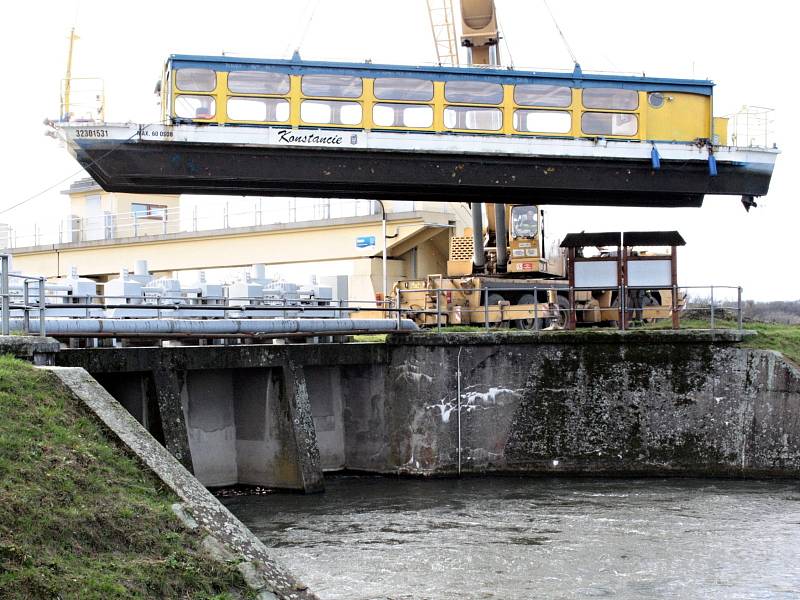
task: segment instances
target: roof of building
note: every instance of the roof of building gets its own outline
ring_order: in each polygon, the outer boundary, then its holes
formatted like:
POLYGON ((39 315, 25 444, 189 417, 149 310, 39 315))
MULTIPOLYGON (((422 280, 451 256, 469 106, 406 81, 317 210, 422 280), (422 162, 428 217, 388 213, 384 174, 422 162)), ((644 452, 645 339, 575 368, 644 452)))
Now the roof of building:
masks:
POLYGON ((79 179, 71 183, 69 189, 61 191, 62 194, 69 195, 76 193, 90 192, 97 191, 103 191, 99 184, 98 185, 92 177, 79 179))

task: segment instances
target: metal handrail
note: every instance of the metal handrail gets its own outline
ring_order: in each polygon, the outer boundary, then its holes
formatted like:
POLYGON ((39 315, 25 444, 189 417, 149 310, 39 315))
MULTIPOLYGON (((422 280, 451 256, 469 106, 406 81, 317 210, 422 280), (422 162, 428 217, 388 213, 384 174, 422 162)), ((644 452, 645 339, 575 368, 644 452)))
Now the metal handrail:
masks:
MULTIPOLYGON (((529 286, 498 286, 475 288, 445 287, 397 289, 397 306, 401 303, 402 294, 415 293, 436 293, 435 308, 405 309, 405 312, 420 315, 436 315, 436 328, 441 331, 442 310, 440 297, 442 293, 481 293, 483 301, 481 305, 473 308, 461 309, 461 312, 473 313, 484 310, 484 327, 490 329, 488 295, 493 292, 533 293, 536 299, 541 292, 547 293, 553 291, 562 292, 586 291, 593 288, 576 288, 563 284, 548 285, 542 282, 529 286)), ((738 331, 743 329, 743 314, 742 287, 729 285, 684 286, 679 285, 673 289, 673 305, 669 307, 663 306, 657 308, 668 310, 670 314, 686 310, 688 302, 688 290, 710 290, 711 298, 708 308, 710 312, 710 329, 716 330, 714 290, 736 290, 736 306, 738 331), (678 296, 675 292, 685 292, 683 304, 678 305, 678 296)), ((632 286, 622 285, 617 288, 621 305, 613 308, 620 312, 620 316, 631 314, 636 315, 649 307, 629 307, 625 305, 628 290, 648 290, 671 289, 671 285, 658 289, 651 286, 632 286)), ((571 305, 568 309, 563 309, 557 306, 552 308, 558 312, 577 313, 593 311, 596 308, 582 308, 571 305)), ((541 302, 536 301, 533 313, 535 330, 539 330, 538 306, 541 302)), ((619 327, 624 330, 627 318, 619 318, 619 327)))
POLYGON ((151 215, 142 216, 136 211, 120 212, 80 217, 82 224, 74 229, 70 218, 60 221, 58 227, 47 233, 39 223, 34 223, 32 233, 19 236, 19 228, 7 227, 8 247, 36 246, 53 243, 59 244, 72 242, 75 235, 82 241, 88 241, 134 237, 145 231, 150 235, 221 230, 274 224, 307 222, 332 218, 343 218, 378 215, 379 211, 375 200, 317 199, 311 204, 298 206, 295 202, 285 207, 265 210, 260 202, 254 202, 244 209, 232 211, 230 201, 221 206, 210 206, 200 211, 196 205, 189 210, 178 206, 168 207, 151 215))

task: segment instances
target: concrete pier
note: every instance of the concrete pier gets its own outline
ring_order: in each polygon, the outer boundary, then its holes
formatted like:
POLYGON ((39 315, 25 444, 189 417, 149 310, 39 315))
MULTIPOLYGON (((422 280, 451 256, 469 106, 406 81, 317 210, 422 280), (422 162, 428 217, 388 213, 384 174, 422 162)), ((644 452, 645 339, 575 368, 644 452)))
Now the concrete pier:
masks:
POLYGON ((800 475, 800 370, 776 353, 739 347, 739 333, 669 332, 567 332, 419 335, 402 336, 382 344, 269 345, 65 350, 56 355, 58 365, 84 367, 179 459, 207 486, 252 484, 313 492, 323 489, 323 471, 351 470, 414 475, 496 472, 536 474, 685 475, 796 477, 800 475))

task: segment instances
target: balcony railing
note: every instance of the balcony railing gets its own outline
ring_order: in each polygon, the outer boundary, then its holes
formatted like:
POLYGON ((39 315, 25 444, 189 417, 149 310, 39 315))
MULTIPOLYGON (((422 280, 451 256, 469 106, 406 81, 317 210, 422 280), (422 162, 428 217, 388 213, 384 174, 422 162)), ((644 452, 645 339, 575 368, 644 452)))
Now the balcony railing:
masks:
MULTIPOLYGON (((49 225, 36 223, 23 227, 16 227, 0 224, 0 248, 15 248, 59 244, 98 241, 187 232, 208 231, 279 224, 306 222, 381 214, 377 201, 368 200, 310 199, 290 199, 278 204, 273 200, 233 199, 221 204, 188 207, 176 207, 143 211, 116 213, 109 212, 92 216, 74 216, 49 225)), ((415 211, 417 207, 415 202, 396 203, 393 212, 415 211)), ((437 209, 447 213, 447 206, 437 209)))

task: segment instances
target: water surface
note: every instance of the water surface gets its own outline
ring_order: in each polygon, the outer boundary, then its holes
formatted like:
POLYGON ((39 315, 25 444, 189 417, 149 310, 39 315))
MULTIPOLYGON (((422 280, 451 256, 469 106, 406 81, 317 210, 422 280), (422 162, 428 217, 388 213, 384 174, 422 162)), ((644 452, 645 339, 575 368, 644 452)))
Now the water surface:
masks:
POLYGON ((327 477, 325 494, 310 496, 283 494, 226 498, 225 504, 266 543, 274 557, 324 599, 563 599, 582 598, 723 599, 800 598, 800 487, 797 483, 684 479, 654 480, 483 478, 456 480, 404 480, 364 477, 327 477))

